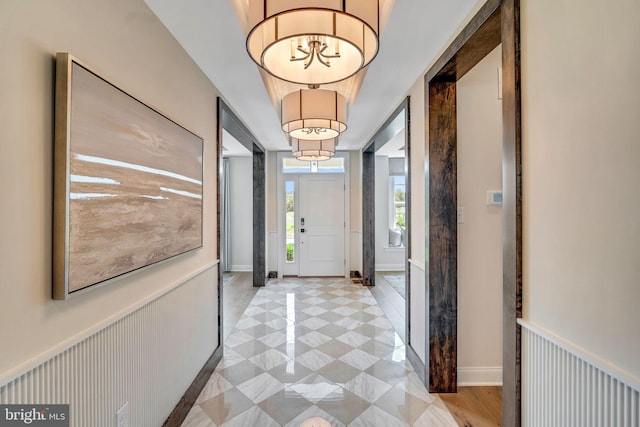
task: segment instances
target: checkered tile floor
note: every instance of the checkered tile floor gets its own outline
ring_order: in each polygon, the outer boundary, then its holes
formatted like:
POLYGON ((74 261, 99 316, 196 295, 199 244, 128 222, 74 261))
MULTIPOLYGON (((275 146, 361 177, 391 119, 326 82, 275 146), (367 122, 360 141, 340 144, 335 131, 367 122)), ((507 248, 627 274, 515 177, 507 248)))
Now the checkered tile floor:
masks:
POLYGON ((187 427, 235 426, 244 427, 300 426, 307 418, 320 417, 330 422, 332 426, 361 426, 384 427, 407 426, 458 426, 439 397, 429 395, 406 358, 404 344, 394 330, 368 289, 340 278, 296 278, 269 281, 266 287, 259 290, 225 342, 224 357, 211 377, 182 426, 187 427))

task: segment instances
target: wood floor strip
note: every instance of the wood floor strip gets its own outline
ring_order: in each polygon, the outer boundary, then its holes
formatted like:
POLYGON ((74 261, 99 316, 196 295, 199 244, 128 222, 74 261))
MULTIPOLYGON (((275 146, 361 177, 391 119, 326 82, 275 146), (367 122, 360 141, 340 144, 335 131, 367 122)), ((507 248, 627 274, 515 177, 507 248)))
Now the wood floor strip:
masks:
POLYGON ((502 387, 496 386, 477 386, 475 387, 458 387, 458 393, 439 394, 460 427, 500 427, 502 424, 502 387))

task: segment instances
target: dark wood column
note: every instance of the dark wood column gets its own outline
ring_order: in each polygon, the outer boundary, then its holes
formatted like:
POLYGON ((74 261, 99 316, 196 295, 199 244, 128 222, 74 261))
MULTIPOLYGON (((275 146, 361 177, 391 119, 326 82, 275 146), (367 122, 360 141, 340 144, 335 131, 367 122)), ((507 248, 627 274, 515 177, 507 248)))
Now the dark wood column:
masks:
POLYGON ((265 227, 266 227, 265 218, 266 203, 265 202, 266 191, 265 186, 265 153, 258 150, 254 150, 253 157, 253 225, 254 229, 253 238, 253 287, 265 286, 266 268, 265 227))
POLYGON ((429 82, 429 144, 428 148, 429 228, 428 266, 429 302, 428 328, 429 332, 429 391, 441 393, 456 392, 457 388, 457 131, 456 108, 456 81, 429 82))
POLYGON ((375 155, 372 149, 371 151, 363 151, 363 169, 362 173, 363 179, 363 196, 362 201, 363 219, 362 230, 363 236, 362 240, 363 244, 363 284, 366 286, 375 286, 375 237, 375 198, 375 155))

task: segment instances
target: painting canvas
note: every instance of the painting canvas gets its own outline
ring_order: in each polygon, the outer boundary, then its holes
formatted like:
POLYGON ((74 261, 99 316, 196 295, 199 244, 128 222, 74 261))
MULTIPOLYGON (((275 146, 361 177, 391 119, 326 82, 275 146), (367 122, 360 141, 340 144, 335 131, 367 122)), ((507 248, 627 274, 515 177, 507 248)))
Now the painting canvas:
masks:
POLYGON ((203 140, 192 133, 97 75, 69 54, 59 53, 57 57, 56 86, 56 119, 54 185, 54 298, 63 299, 131 272, 202 246, 203 166, 203 140))

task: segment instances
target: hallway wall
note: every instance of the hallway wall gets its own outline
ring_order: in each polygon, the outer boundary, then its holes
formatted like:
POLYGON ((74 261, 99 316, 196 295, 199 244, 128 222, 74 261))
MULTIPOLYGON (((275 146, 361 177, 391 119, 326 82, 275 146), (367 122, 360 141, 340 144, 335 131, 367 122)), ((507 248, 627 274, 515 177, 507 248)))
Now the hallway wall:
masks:
POLYGON ((502 46, 498 46, 457 82, 457 200, 459 209, 464 209, 464 223, 457 223, 458 237, 457 265, 458 281, 458 385, 502 385, 502 206, 486 206, 486 194, 487 190, 502 190, 502 103, 498 95, 498 69, 501 65, 502 46))
POLYGON ((145 362, 153 359, 171 382, 148 390, 147 404, 135 404, 134 390, 141 385, 153 386, 142 369, 134 370, 128 361, 124 365, 108 360, 97 368, 88 368, 77 359, 54 377, 72 405, 72 412, 98 410, 93 406, 81 407, 82 393, 73 388, 81 381, 74 371, 77 366, 87 378, 105 372, 113 379, 108 386, 94 381, 86 391, 102 405, 104 419, 97 418, 97 413, 88 413, 77 420, 90 419, 97 425, 111 425, 115 412, 126 400, 130 400, 131 425, 160 425, 217 345, 217 280, 215 228, 216 220, 216 90, 142 0, 115 0, 106 2, 97 0, 5 0, 0 3, 0 47, 2 54, 0 88, 0 125, 3 135, 0 147, 1 210, 0 215, 0 347, 0 400, 6 402, 45 403, 46 396, 35 389, 46 382, 11 382, 25 372, 108 329, 113 331, 117 353, 145 362), (204 139, 204 247, 64 301, 51 300, 54 55, 59 51, 70 52, 111 82, 163 113, 204 139), (153 303, 166 308, 156 323, 151 316, 138 319, 136 312, 153 303), (187 319, 190 328, 171 335, 168 331, 179 323, 164 324, 174 318, 187 319), (179 350, 159 359, 164 344, 179 350), (176 299, 180 299, 181 304, 165 304, 176 299), (131 334, 134 323, 140 334, 131 334))
POLYGON ((350 191, 349 199, 350 207, 350 271, 359 271, 361 274, 363 270, 362 263, 362 218, 362 155, 360 151, 349 151, 350 176, 349 177, 350 181, 349 185, 350 191))
POLYGON ((277 152, 271 151, 265 152, 266 198, 265 202, 266 204, 266 242, 267 254, 266 258, 267 262, 267 272, 274 271, 278 271, 278 247, 277 198, 277 152))
POLYGON ((411 346, 423 363, 428 366, 426 347, 426 319, 427 313, 426 294, 426 269, 427 261, 426 223, 427 201, 425 183, 425 155, 426 147, 425 124, 425 90, 424 79, 421 75, 411 88, 408 94, 410 98, 410 113, 411 175, 410 179, 411 193, 411 232, 409 237, 411 246, 411 255, 409 260, 410 276, 410 302, 409 313, 411 326, 409 340, 411 346))
POLYGON ((635 0, 618 0, 604 4, 595 0, 524 0, 522 4, 522 57, 524 268, 524 318, 608 362, 636 378, 640 378, 640 313, 637 307, 640 296, 640 193, 638 185, 640 181, 640 119, 640 85, 637 74, 640 64, 640 3, 635 0))
POLYGON ((640 256, 640 145, 637 138, 640 133, 640 85, 636 71, 640 68, 640 3, 635 0, 616 0, 605 4, 594 0, 525 0, 521 2, 523 210, 523 379, 523 426, 567 425, 569 419, 580 425, 607 426, 638 426, 640 401, 640 256))
POLYGON ((231 211, 231 267, 232 271, 253 271, 253 156, 235 156, 229 157, 230 169, 230 189, 231 195, 230 199, 231 211))

